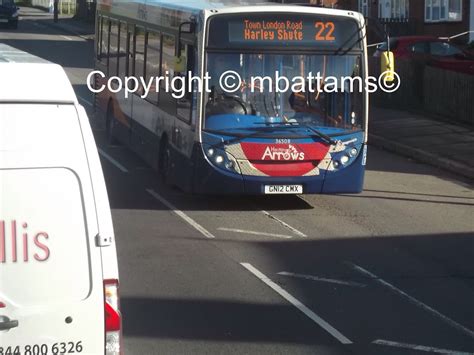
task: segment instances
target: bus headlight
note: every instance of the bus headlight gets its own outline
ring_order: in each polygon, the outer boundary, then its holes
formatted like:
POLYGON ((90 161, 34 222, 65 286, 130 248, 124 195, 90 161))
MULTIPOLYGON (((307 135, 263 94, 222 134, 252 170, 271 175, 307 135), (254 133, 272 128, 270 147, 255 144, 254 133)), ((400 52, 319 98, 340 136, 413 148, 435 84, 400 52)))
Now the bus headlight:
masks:
POLYGON ((349 161, 350 160, 349 156, 345 155, 343 155, 342 157, 341 155, 340 162, 341 164, 346 165, 349 161))
POLYGON ((220 149, 212 147, 205 147, 204 150, 208 159, 209 159, 211 163, 218 167, 226 170, 231 172, 240 174, 239 166, 235 158, 230 154, 220 149))
POLYGON ((332 156, 333 160, 332 161, 332 166, 334 170, 337 170, 344 167, 348 166, 353 163, 356 159, 359 153, 359 152, 358 148, 352 145, 348 146, 346 146, 344 150, 336 153, 332 156))

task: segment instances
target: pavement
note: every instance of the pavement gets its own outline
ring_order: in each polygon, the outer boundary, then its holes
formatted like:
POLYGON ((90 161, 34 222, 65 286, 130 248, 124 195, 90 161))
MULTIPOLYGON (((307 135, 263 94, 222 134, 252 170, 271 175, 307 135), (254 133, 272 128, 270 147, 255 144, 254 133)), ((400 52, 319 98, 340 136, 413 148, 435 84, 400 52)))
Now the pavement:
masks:
POLYGON ((369 144, 382 148, 449 171, 474 180, 474 129, 460 123, 452 123, 405 111, 371 107, 369 123, 369 144))
MULTIPOLYGON (((369 123, 369 145, 378 147, 454 173, 474 180, 474 129, 459 123, 452 123, 405 111, 371 107, 369 123)), ((42 15, 46 19, 43 23, 88 40, 94 41, 94 23, 76 20, 71 16, 60 16, 58 24, 53 21, 52 15, 38 9, 27 9, 31 15, 42 15)))
POLYGON ((119 261, 125 354, 352 354, 371 355, 474 354, 474 225, 472 219, 474 192, 472 183, 460 176, 376 147, 372 144, 369 148, 363 193, 357 194, 285 196, 204 196, 188 194, 162 183, 157 173, 125 145, 108 143, 105 132, 95 125, 91 93, 84 84, 87 76, 94 66, 94 43, 50 23, 50 19, 39 16, 23 18, 18 30, 0 29, 0 41, 63 65, 79 99, 90 115, 105 177, 113 219, 119 261))

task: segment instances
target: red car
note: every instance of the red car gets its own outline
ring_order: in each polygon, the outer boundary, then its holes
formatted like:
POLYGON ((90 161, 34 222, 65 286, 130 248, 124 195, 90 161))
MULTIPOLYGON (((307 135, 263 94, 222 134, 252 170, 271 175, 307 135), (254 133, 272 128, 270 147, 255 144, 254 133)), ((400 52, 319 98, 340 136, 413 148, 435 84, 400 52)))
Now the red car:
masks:
MULTIPOLYGON (((402 37, 394 37, 390 39, 390 49, 394 54, 395 58, 402 59, 422 60, 428 65, 445 69, 464 73, 474 75, 474 56, 456 45, 446 40, 428 36, 406 36, 402 37)), ((374 56, 379 57, 383 51, 387 51, 387 44, 385 43, 377 47, 374 56)))

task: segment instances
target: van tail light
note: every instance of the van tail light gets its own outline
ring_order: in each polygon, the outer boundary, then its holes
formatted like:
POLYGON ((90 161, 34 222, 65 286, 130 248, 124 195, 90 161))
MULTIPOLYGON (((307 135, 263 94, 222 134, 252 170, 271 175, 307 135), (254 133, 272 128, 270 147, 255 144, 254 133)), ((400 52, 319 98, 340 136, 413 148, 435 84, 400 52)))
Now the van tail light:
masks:
POLYGON ((104 294, 105 300, 104 304, 105 308, 105 355, 122 355, 122 319, 119 306, 118 280, 104 280, 104 294))

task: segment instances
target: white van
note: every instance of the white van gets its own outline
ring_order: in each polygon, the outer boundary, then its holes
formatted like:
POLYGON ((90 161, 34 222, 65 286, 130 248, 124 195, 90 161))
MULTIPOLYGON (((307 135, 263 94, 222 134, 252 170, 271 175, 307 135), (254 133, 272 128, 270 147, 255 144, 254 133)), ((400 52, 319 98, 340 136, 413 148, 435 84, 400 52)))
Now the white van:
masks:
POLYGON ((107 193, 97 149, 85 110, 78 102, 72 87, 64 71, 60 66, 44 61, 8 46, 0 45, 0 355, 85 354, 121 354, 121 319, 118 294, 118 270, 113 228, 107 193))

